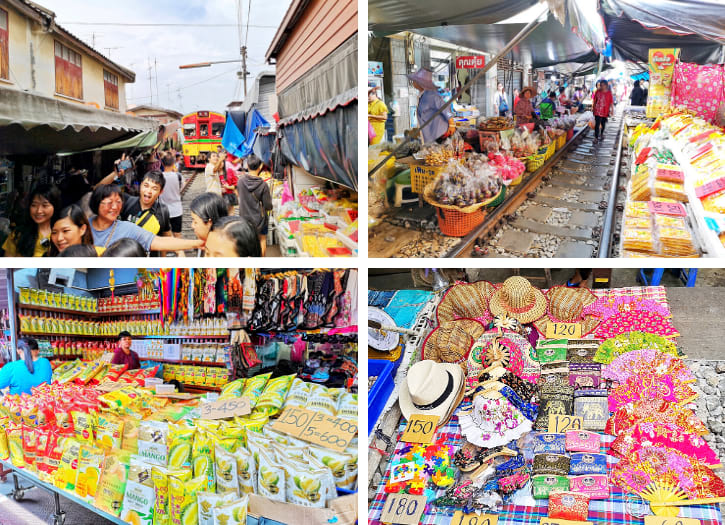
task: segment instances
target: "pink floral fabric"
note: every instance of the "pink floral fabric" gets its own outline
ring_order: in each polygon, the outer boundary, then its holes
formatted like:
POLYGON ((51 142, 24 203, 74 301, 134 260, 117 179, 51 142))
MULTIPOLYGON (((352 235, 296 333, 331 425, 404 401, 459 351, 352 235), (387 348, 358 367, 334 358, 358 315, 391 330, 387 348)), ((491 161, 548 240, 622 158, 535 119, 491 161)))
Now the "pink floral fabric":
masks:
POLYGON ((709 122, 714 121, 718 108, 723 101, 723 65, 701 65, 690 63, 677 63, 674 68, 672 87, 672 99, 675 107, 684 106, 709 122))
POLYGON ((599 325, 594 332, 594 337, 602 339, 608 339, 627 332, 638 331, 668 337, 675 337, 681 334, 675 329, 670 320, 654 312, 642 311, 634 310, 636 311, 621 312, 614 315, 599 325))
POLYGON ((640 374, 649 370, 654 370, 657 375, 669 375, 679 382, 694 382, 695 378, 688 366, 678 357, 652 349, 640 349, 620 355, 609 364, 604 366, 601 374, 603 378, 622 383, 632 376, 640 374))
POLYGON ((632 296, 607 296, 598 298, 595 302, 584 307, 583 313, 593 315, 603 320, 605 320, 617 314, 629 312, 635 310, 648 311, 656 313, 664 317, 669 317, 671 314, 668 308, 664 305, 656 301, 642 297, 632 296))

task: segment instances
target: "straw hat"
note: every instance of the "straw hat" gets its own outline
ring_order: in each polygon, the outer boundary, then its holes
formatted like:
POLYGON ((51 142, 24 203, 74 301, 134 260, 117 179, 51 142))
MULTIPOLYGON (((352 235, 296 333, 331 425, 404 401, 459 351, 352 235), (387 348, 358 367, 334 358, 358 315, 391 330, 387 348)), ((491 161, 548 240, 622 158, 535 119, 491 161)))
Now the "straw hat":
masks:
POLYGON ((411 82, 415 82, 426 90, 437 90, 437 86, 434 84, 431 71, 423 68, 413 73, 407 75, 407 77, 411 82))
POLYGON ((487 281, 483 280, 472 283, 466 283, 456 284, 448 289, 439 303, 436 310, 436 318, 439 324, 459 318, 473 318, 486 317, 488 313, 488 302, 490 297, 495 290, 494 285, 487 281))
POLYGON ((529 91, 532 98, 536 96, 536 91, 533 87, 529 86, 526 86, 521 89, 519 96, 522 97, 525 91, 529 91))
POLYGON ((450 417, 464 396, 464 376, 462 368, 456 364, 438 363, 431 360, 424 360, 416 363, 409 369, 407 375, 402 384, 399 397, 399 404, 403 415, 407 420, 414 414, 439 415, 438 427, 443 425, 450 417))
POLYGON ((549 322, 555 322, 578 323, 582 325, 582 336, 592 332, 599 324, 601 320, 593 315, 584 315, 584 308, 596 301, 596 296, 589 290, 585 288, 572 288, 564 286, 556 286, 549 289, 545 295, 548 304, 547 313, 533 324, 544 337, 546 333, 546 327, 549 322))
POLYGON ((446 321, 434 329, 425 339, 422 348, 422 359, 450 363, 460 364, 464 363, 473 344, 486 330, 485 325, 474 319, 458 319, 451 321, 446 321))
POLYGON ((489 308, 492 314, 497 316, 505 313, 524 324, 530 323, 540 318, 546 311, 546 299, 540 290, 532 286, 528 280, 522 277, 516 276, 506 279, 501 288, 494 292, 489 301, 489 308))

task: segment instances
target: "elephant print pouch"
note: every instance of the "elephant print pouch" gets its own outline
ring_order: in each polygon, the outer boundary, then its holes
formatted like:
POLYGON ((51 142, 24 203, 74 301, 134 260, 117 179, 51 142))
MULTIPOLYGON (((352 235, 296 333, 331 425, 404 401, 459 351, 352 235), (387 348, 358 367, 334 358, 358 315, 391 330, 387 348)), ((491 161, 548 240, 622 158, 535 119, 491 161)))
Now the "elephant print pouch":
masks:
POLYGON ((601 343, 601 340, 569 340, 567 350, 567 361, 571 363, 594 363, 594 357, 601 343))
POLYGON ((569 491, 569 480, 567 476, 549 475, 534 475, 532 478, 532 494, 534 499, 545 499, 549 498, 551 492, 556 491, 569 491))
POLYGON ((608 482, 608 476, 605 474, 585 474, 587 475, 573 476, 569 477, 571 491, 586 494, 592 499, 608 499, 610 494, 608 482))
POLYGON ((574 389, 567 385, 551 385, 547 384, 542 387, 540 398, 539 411, 534 426, 535 430, 544 430, 548 428, 549 416, 553 414, 568 415, 573 415, 573 397, 574 389))
POLYGON ((566 438, 565 434, 547 433, 534 435, 534 449, 533 447, 534 454, 544 453, 548 452, 558 454, 565 454, 565 448, 566 438))
POLYGON ((607 465, 606 464, 606 454, 578 453, 572 453, 570 459, 570 473, 574 475, 591 474, 606 474, 607 465))
POLYGON ((556 492, 549 495, 549 518, 583 522, 587 521, 589 510, 589 496, 585 494, 573 492, 556 492))
POLYGON ((570 458, 566 455, 550 453, 544 453, 542 454, 535 454, 533 462, 533 471, 535 475, 544 474, 567 476, 570 470, 570 458))
POLYGON ((569 363, 569 384, 577 389, 588 388, 599 389, 601 382, 601 364, 597 363, 569 363))
POLYGON ((577 397, 574 401, 574 415, 582 417, 583 419, 582 425, 585 430, 604 431, 609 415, 608 399, 606 396, 606 390, 592 390, 588 393, 597 394, 604 391, 604 396, 598 395, 589 395, 577 397))
POLYGON ((567 451, 574 452, 583 452, 596 453, 600 452, 601 438, 599 434, 582 430, 571 430, 566 433, 565 448, 567 451))

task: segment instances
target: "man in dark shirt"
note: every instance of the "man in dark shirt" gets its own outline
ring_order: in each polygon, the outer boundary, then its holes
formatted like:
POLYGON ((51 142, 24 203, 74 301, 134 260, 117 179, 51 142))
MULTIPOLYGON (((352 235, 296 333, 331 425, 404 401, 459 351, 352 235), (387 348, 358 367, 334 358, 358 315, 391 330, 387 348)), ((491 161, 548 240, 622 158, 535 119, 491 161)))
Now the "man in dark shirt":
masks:
MULTIPOLYGON (((126 198, 119 218, 134 223, 157 236, 171 236, 171 226, 168 208, 158 200, 165 185, 165 178, 160 171, 151 171, 145 174, 140 187, 139 196, 131 196, 126 198)), ((155 251, 150 255, 159 255, 155 251)))
POLYGON ((121 331, 118 336, 118 346, 115 351, 112 359, 111 364, 118 365, 127 364, 129 370, 138 369, 140 368, 140 363, 138 355, 135 351, 131 350, 132 340, 131 334, 127 331, 121 331))

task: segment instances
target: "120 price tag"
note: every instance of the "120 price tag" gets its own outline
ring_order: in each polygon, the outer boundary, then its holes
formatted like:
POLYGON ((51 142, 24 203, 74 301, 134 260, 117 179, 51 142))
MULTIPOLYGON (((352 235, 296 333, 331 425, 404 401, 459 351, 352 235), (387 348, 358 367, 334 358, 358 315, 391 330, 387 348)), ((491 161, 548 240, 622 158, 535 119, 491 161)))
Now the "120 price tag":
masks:
POLYGON ((465 514, 461 511, 457 511, 454 515, 450 525, 496 525, 498 522, 498 515, 482 514, 465 514))
POLYGON ((435 415, 412 414, 408 421, 406 428, 401 438, 401 441, 412 443, 432 443, 434 435, 436 430, 439 417, 435 415))
POLYGON ((211 420, 244 415, 251 413, 251 408, 249 399, 244 397, 233 399, 224 399, 202 404, 200 407, 201 415, 201 419, 211 420))
POLYGON ((556 414, 550 414, 549 417, 548 433, 564 433, 570 430, 582 430, 582 425, 583 421, 582 417, 556 414))
POLYGON ((570 339, 580 339, 582 335, 582 325, 578 323, 570 323, 548 322, 546 328, 545 339, 552 339, 566 338, 570 339))
POLYGON ((645 516, 645 525, 700 525, 702 521, 695 519, 689 518, 669 517, 649 516, 645 516))
POLYGON ((575 521, 544 517, 540 521, 540 525, 592 525, 592 523, 590 522, 575 521))
POLYGON ((387 498, 383 507, 383 511, 380 520, 385 523, 390 523, 406 525, 417 525, 419 522, 426 505, 427 496, 419 495, 421 496, 402 494, 391 494, 387 498))

